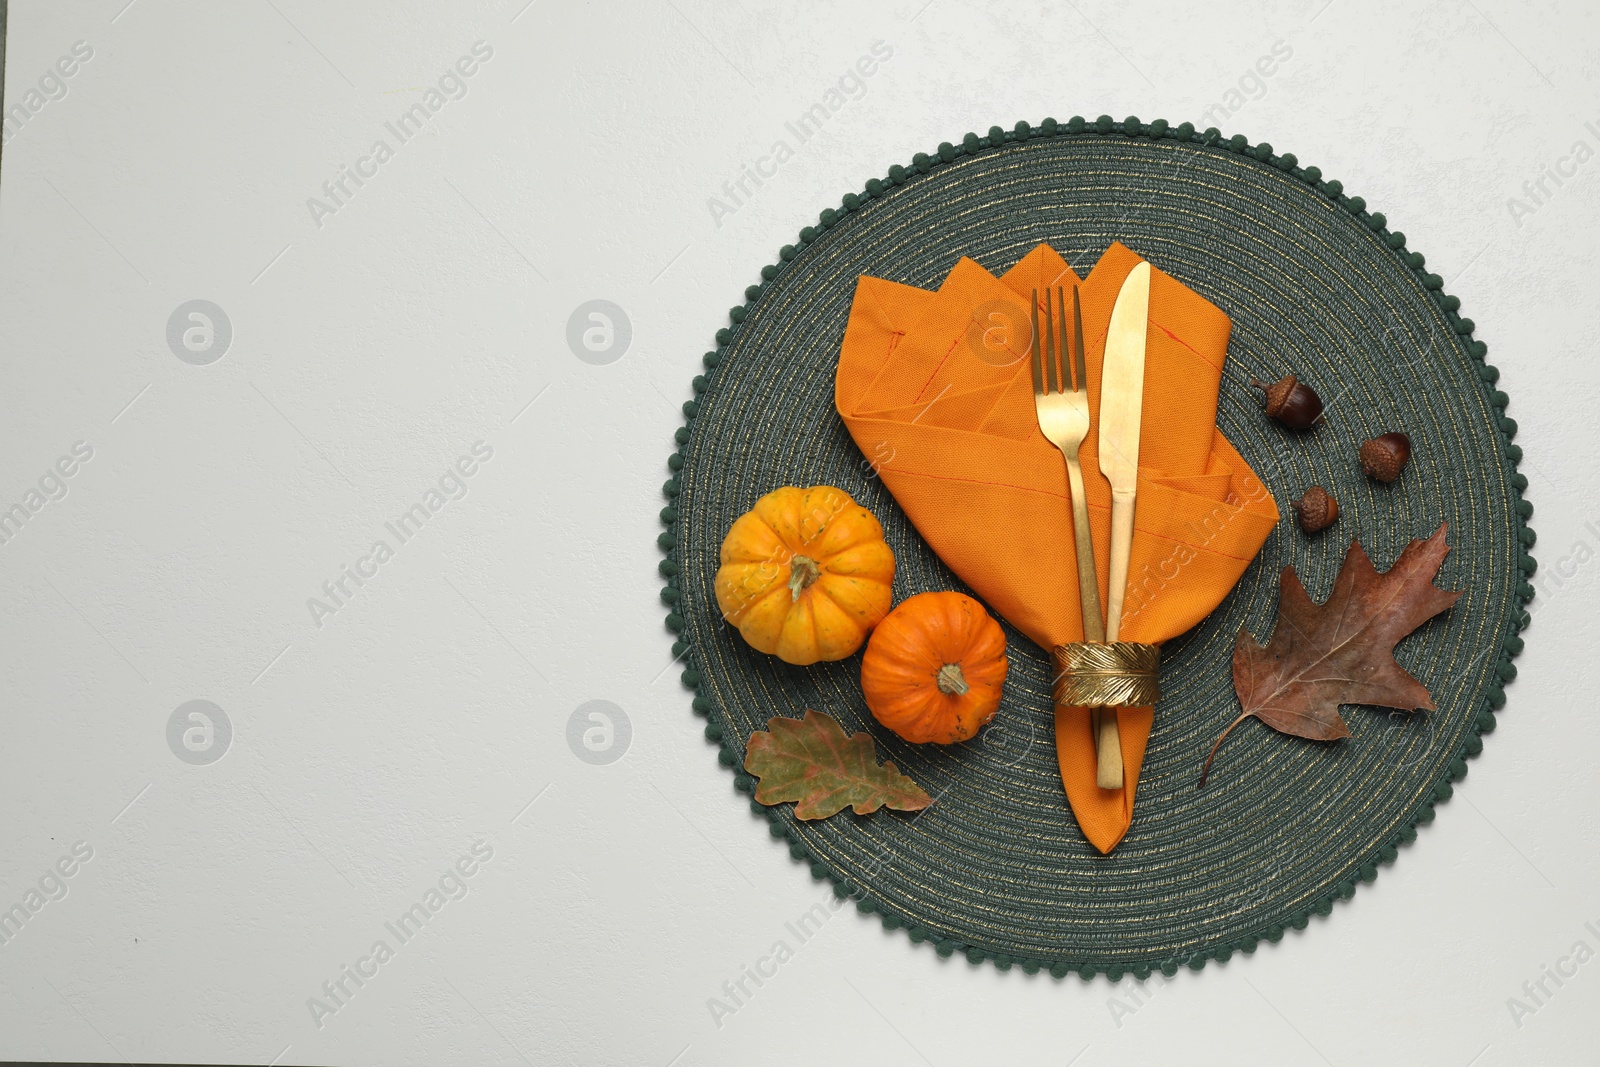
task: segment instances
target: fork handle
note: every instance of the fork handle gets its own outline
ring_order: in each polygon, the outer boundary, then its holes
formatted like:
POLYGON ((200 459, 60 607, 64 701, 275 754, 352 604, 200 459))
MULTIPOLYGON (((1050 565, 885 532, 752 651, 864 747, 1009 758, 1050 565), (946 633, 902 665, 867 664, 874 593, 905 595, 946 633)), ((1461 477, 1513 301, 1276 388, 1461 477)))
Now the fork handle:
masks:
MULTIPOLYGON (((1103 642, 1107 638, 1102 618, 1095 559, 1081 466, 1077 456, 1063 450, 1069 477, 1073 510, 1073 519, 1084 636, 1086 642, 1103 642)), ((1101 708, 1092 708, 1090 712, 1091 735, 1095 738, 1097 787, 1118 790, 1123 787, 1124 775, 1118 719, 1115 710, 1108 714, 1101 708)))
POLYGON ((1073 518, 1084 640, 1088 642, 1104 642, 1105 635, 1093 546, 1081 466, 1077 455, 1065 453, 1071 491, 1073 518))

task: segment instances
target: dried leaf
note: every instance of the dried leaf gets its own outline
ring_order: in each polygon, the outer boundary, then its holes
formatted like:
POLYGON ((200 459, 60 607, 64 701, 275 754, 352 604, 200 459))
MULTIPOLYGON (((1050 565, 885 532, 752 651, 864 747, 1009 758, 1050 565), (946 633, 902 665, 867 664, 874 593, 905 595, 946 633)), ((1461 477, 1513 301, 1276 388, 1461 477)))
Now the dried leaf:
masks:
POLYGON ((1281 576, 1279 617, 1268 645, 1260 646, 1245 629, 1240 631, 1233 660, 1234 684, 1244 712, 1222 732, 1207 759, 1199 784, 1203 787, 1218 746, 1241 721, 1254 716, 1280 732, 1315 740, 1336 740, 1350 735, 1338 709, 1341 704, 1364 704, 1407 710, 1436 708, 1427 689, 1393 659, 1394 645, 1424 622, 1451 606, 1462 593, 1442 590, 1432 583, 1449 549, 1445 542, 1446 524, 1442 526, 1428 540, 1412 540, 1391 569, 1379 575, 1359 542, 1352 541, 1328 601, 1320 606, 1312 602, 1292 566, 1284 568, 1281 576))
POLYGON ((748 742, 744 769, 761 779, 754 798, 767 806, 797 800, 795 815, 800 820, 824 819, 851 805, 856 815, 870 814, 882 806, 904 811, 919 810, 931 804, 929 795, 898 770, 892 761, 878 766, 872 739, 865 731, 847 737, 839 724, 829 716, 809 709, 803 720, 780 717, 770 719, 767 732, 753 733, 748 742))

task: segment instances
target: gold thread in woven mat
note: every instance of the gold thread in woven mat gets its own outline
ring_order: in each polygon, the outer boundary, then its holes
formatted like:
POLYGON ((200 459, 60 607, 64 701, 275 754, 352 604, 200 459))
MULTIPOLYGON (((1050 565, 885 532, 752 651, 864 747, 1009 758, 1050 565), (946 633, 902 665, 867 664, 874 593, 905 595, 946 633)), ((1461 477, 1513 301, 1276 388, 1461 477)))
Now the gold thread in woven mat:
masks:
POLYGON ((1052 653, 1057 673, 1053 685, 1054 700, 1058 705, 1080 707, 1154 706, 1159 697, 1158 677, 1160 657, 1160 645, 1126 642, 1104 643, 1081 642, 1056 646, 1052 653))

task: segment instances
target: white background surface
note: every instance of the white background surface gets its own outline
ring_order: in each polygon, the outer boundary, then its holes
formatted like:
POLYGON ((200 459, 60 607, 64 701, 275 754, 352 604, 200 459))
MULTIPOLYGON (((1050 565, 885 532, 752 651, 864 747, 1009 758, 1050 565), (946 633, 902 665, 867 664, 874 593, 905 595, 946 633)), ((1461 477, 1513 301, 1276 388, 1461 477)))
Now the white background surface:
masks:
POLYGON ((5 145, 0 210, 0 506, 10 507, 78 440, 95 454, 0 552, 0 907, 10 907, 78 840, 94 855, 0 952, 0 1056, 298 1063, 877 1064, 1594 1064, 1600 960, 1588 961, 1534 1012, 1515 1020, 1507 1001, 1600 926, 1593 607, 1597 589, 1595 296, 1598 161, 1516 219, 1507 203, 1581 139, 1600 150, 1600 22, 1579 2, 1308 0, 1269 4, 713 4, 704 0, 370 3, 15 0, 5 72, 10 105, 79 40, 94 56, 5 145), (1296 153, 1388 215, 1462 299, 1511 394, 1537 514, 1540 600, 1501 723, 1454 798, 1378 881, 1283 943, 1146 989, 1035 976, 945 960, 847 909, 719 1027, 706 1004, 826 892, 768 838, 704 740, 671 660, 657 589, 659 485, 699 357, 761 266, 845 191, 971 129, 1102 112, 1217 125, 1296 153), (494 449, 467 487, 319 628, 306 605, 479 439, 494 449), (371 142, 480 39, 494 56, 320 228, 305 203, 371 142), (706 205, 879 39, 894 50, 865 88, 738 210, 718 221, 706 205), (319 1026, 307 1005, 478 840, 494 854, 427 926, 319 1026), (579 361, 564 340, 569 313, 596 297, 624 307, 634 330, 624 358, 604 367, 579 361), (205 367, 179 361, 165 341, 168 315, 195 297, 223 307, 235 333, 225 357, 205 367), (181 763, 165 740, 169 715, 191 699, 213 700, 233 723, 231 750, 207 767, 181 763), (616 702, 633 724, 627 753, 608 767, 582 763, 565 741, 569 715, 593 698, 616 702), (1202 119, 1281 40, 1293 56, 1222 111, 1202 119))

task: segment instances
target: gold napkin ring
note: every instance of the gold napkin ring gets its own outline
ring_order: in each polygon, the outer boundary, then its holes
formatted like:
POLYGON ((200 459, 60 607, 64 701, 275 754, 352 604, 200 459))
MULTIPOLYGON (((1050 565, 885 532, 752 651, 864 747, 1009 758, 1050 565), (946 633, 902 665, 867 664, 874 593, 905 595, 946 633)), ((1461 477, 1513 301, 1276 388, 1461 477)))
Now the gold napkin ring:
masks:
POLYGON ((1079 642, 1056 646, 1052 653, 1057 674, 1052 685, 1055 704, 1076 707, 1094 707, 1153 706, 1159 698, 1158 674, 1160 658, 1160 645, 1128 642, 1102 643, 1079 642))

